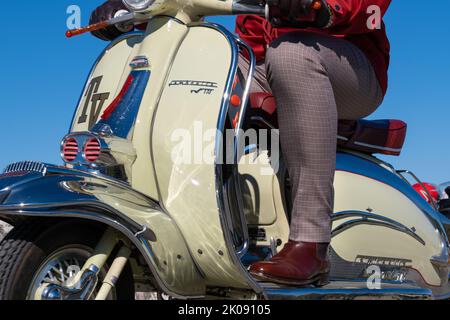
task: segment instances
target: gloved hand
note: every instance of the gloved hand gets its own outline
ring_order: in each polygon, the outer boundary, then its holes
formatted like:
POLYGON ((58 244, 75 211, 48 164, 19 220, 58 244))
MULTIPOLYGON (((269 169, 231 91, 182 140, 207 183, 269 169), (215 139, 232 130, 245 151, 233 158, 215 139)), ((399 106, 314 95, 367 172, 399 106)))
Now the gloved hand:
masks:
POLYGON ((331 12, 326 1, 327 0, 268 0, 267 2, 269 6, 269 18, 272 23, 276 27, 284 26, 289 27, 295 27, 304 28, 309 27, 324 28, 329 26, 331 18, 331 12))
MULTIPOLYGON (((129 12, 121 0, 108 0, 93 11, 90 18, 90 24, 94 24, 102 21, 109 20, 122 14, 129 12)), ((103 29, 91 32, 94 36, 100 39, 107 41, 111 41, 123 34, 133 30, 135 26, 131 25, 114 25, 103 29)))

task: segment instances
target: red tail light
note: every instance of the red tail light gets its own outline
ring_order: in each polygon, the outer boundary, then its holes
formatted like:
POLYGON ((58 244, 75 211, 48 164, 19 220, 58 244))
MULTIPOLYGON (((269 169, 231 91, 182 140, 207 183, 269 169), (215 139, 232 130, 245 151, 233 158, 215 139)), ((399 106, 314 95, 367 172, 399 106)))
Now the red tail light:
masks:
POLYGON ((84 147, 83 154, 84 158, 89 162, 94 162, 98 160, 100 156, 100 151, 101 149, 100 144, 98 140, 94 138, 88 140, 85 145, 84 147))
POLYGON ((71 162, 75 160, 77 156, 79 151, 79 147, 77 142, 74 138, 70 138, 66 140, 65 140, 63 144, 62 152, 63 158, 66 162, 71 162))

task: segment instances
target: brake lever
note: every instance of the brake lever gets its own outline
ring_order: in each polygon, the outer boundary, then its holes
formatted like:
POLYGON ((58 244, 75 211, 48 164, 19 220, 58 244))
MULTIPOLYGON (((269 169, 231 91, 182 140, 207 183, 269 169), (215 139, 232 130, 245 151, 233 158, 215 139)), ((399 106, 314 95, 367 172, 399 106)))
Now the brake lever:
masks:
POLYGON ((131 12, 114 18, 87 26, 76 29, 68 30, 66 33, 66 37, 69 38, 80 35, 90 32, 103 29, 109 26, 120 24, 132 23, 134 24, 140 20, 135 12, 131 12))

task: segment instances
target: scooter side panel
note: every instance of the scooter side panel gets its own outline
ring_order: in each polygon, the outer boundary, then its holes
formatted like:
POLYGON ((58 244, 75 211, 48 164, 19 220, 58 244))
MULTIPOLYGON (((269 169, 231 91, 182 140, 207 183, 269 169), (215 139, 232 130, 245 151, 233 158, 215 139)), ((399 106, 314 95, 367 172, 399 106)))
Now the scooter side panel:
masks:
MULTIPOLYGON (((188 32, 188 26, 168 17, 156 17, 149 21, 146 33, 145 39, 136 54, 147 58, 149 62, 149 67, 145 69, 151 71, 151 76, 144 94, 134 128, 132 139, 133 144, 137 152, 137 157, 132 169, 132 184, 133 188, 155 199, 159 199, 159 193, 157 187, 152 155, 153 150, 152 145, 151 138, 153 134, 153 124, 157 122, 154 118, 155 112, 160 106, 160 100, 167 86, 167 80, 168 74, 173 67, 174 60, 178 53, 179 48, 188 32)), ((162 151, 156 150, 157 154, 162 151)))
POLYGON ((217 127, 226 85, 231 66, 232 52, 229 43, 223 34, 213 29, 198 26, 190 28, 188 34, 181 45, 168 76, 165 89, 161 97, 155 117, 152 139, 152 149, 161 201, 169 214, 177 222, 185 237, 194 258, 205 275, 208 284, 227 287, 245 288, 249 285, 234 266, 226 245, 221 223, 216 190, 215 157, 214 151, 218 134, 217 127))
MULTIPOLYGON (((419 272, 428 285, 441 286, 441 279, 430 261, 433 257, 442 255, 443 247, 445 243, 436 228, 418 204, 405 194, 410 187, 395 174, 373 163, 350 155, 340 154, 338 158, 338 163, 335 181, 335 213, 333 225, 334 234, 332 241, 332 247, 339 257, 354 264, 363 263, 378 265, 382 267, 406 267, 419 272), (337 218, 341 212, 343 219, 337 218), (351 215, 342 214, 346 212, 351 215)), ((411 196, 417 201, 421 201, 415 194, 411 192, 411 196)))
POLYGON ((142 40, 142 33, 131 33, 119 38, 110 44, 99 57, 92 69, 89 75, 76 110, 74 116, 71 127, 71 132, 80 132, 90 130, 95 123, 98 122, 99 118, 103 112, 110 104, 118 94, 131 70, 129 64, 132 60, 133 54, 138 48, 142 40))

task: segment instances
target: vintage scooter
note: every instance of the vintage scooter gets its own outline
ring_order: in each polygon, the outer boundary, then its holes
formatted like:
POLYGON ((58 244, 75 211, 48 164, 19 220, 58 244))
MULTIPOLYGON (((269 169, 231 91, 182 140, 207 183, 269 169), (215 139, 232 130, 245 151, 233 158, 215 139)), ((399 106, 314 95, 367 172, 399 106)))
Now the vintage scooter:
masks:
POLYGON ((430 196, 427 201, 411 186, 411 181, 423 185, 410 171, 399 171, 373 155, 377 153, 399 155, 407 128, 401 121, 363 121, 341 124, 335 183, 336 199, 330 255, 332 267, 329 285, 297 287, 257 281, 246 270, 251 262, 270 258, 288 241, 290 201, 289 179, 281 156, 277 157, 276 110, 273 97, 263 93, 249 93, 255 62, 252 49, 222 26, 202 21, 205 16, 253 13, 263 15, 271 9, 258 1, 222 0, 123 0, 131 12, 103 23, 68 32, 70 36, 120 23, 149 24, 145 32, 128 33, 110 44, 95 63, 82 94, 68 134, 62 141, 61 150, 64 166, 32 162, 10 164, 0 177, 0 218, 15 227, 0 244, 0 299, 32 299, 45 300, 76 299, 134 299, 138 292, 157 299, 351 299, 356 298, 441 299, 449 297, 449 219, 439 211, 439 203, 430 196), (250 56, 249 74, 242 74, 237 65, 240 52, 250 56), (206 156, 196 160, 197 152, 190 154, 184 146, 186 141, 199 145, 206 156), (268 139, 248 139, 248 130, 270 133, 268 139))

